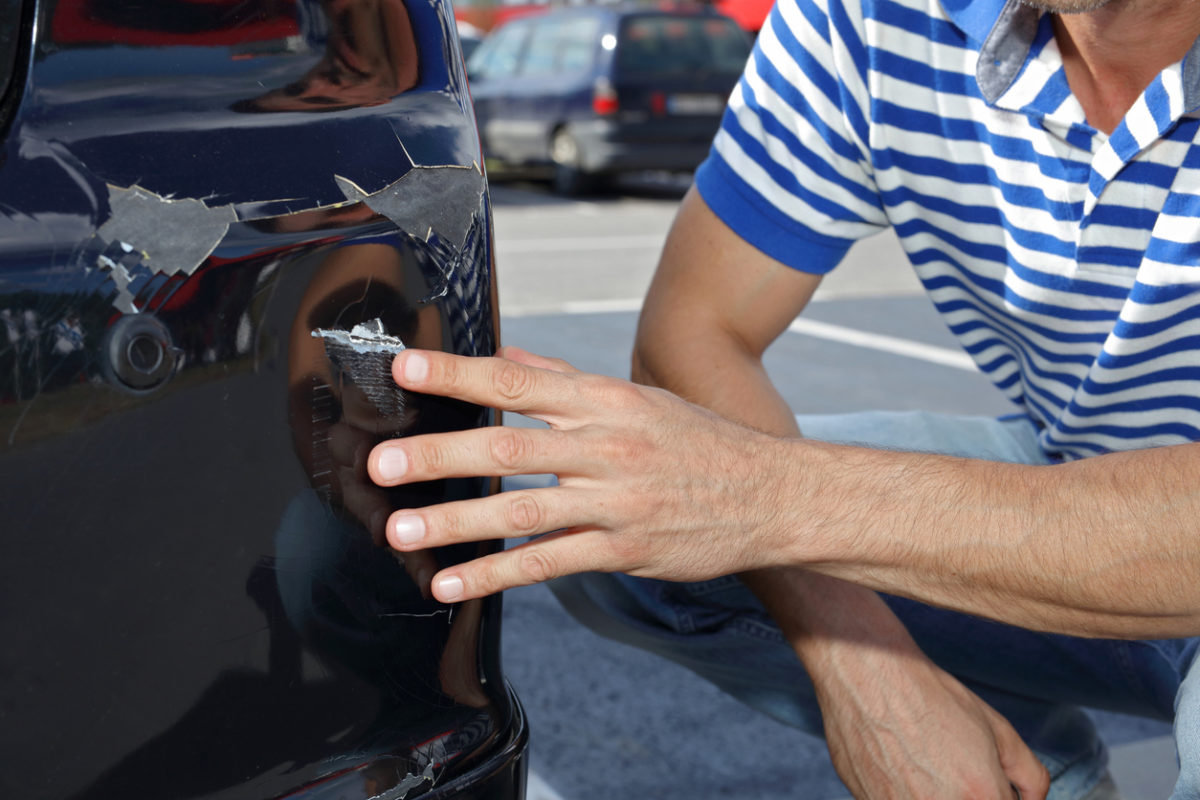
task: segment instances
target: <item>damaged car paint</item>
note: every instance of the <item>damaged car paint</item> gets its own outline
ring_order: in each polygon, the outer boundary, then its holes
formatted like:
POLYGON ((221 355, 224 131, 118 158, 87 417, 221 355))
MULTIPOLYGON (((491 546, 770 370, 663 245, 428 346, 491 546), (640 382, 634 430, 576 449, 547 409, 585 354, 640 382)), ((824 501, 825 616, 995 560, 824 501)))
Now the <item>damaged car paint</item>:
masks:
POLYGON ((405 346, 400 338, 388 334, 381 320, 377 318, 369 322, 356 324, 350 331, 316 329, 311 335, 323 341, 327 356, 340 376, 338 383, 343 398, 354 387, 359 388, 380 418, 385 420, 398 418, 404 411, 406 403, 404 393, 391 377, 391 367, 396 355, 404 350, 405 346))
POLYGON ((492 479, 458 479, 385 490, 364 479, 365 453, 383 438, 493 424, 495 412, 460 402, 402 393, 388 380, 391 355, 405 345, 491 355, 499 339, 487 191, 449 2, 435 0, 25 0, 0 105, 0 506, 4 512, 0 624, 0 796, 28 798, 520 798, 524 788, 525 721, 499 664, 499 602, 442 605, 431 598, 428 580, 437 569, 496 547, 489 543, 394 556, 381 535, 387 510, 486 494, 496 489, 492 479))

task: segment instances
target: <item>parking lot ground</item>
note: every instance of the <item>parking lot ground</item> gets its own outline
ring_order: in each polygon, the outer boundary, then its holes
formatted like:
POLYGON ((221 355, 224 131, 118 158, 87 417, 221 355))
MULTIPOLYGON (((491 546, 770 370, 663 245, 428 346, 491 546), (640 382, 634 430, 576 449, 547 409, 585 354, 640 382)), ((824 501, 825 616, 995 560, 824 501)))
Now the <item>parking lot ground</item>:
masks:
MULTIPOLYGON (((572 621, 544 587, 526 587, 505 595, 504 666, 528 711, 532 728, 530 800, 588 800, 615 797, 697 800, 712 798, 827 800, 848 795, 831 767, 823 741, 779 724, 743 706, 683 668, 637 650, 602 639, 572 621)), ((574 203, 518 186, 494 192, 503 342, 567 360, 584 370, 627 377, 637 309, 680 192, 669 188, 574 203)), ((802 319, 769 350, 765 362, 780 391, 796 411, 816 413, 862 409, 927 409, 952 413, 1002 414, 1012 410, 1007 401, 968 365, 887 235, 861 243, 827 280, 802 319)), ((1097 712, 1097 722, 1112 751, 1112 769, 1126 800, 1151 800, 1168 796, 1176 771, 1168 724, 1097 712)), ((508 424, 531 424, 515 416, 508 424)))

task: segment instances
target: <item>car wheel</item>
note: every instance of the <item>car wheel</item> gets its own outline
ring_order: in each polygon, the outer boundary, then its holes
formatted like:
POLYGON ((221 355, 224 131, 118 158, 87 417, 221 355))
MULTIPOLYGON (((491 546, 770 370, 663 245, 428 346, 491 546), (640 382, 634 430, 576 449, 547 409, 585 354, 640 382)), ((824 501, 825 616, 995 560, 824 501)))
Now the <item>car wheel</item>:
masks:
POLYGON ((564 127, 556 130, 552 138, 550 154, 554 167, 552 183, 556 193, 567 196, 576 196, 588 192, 594 185, 594 176, 582 168, 582 153, 578 140, 564 127))

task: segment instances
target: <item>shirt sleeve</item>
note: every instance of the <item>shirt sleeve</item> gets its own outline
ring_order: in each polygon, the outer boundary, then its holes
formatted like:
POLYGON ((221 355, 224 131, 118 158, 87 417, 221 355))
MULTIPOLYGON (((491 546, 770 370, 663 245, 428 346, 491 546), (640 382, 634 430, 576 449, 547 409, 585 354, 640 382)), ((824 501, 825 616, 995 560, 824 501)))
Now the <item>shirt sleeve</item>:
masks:
POLYGON ((861 14, 852 0, 778 0, 762 29, 740 81, 733 92, 708 158, 696 171, 696 185, 708 206, 739 236, 764 253, 800 271, 822 274, 836 266, 854 241, 879 231, 888 224, 871 170, 867 71, 868 57, 861 14))

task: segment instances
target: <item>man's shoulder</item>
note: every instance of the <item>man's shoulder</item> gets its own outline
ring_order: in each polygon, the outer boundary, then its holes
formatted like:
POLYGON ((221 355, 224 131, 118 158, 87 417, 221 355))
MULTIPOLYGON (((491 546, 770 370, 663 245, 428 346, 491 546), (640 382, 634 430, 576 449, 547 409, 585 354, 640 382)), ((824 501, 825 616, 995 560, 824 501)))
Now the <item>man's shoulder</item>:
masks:
POLYGON ((780 4, 789 3, 802 9, 806 6, 827 12, 832 16, 856 21, 867 20, 890 22, 900 19, 910 20, 924 18, 934 25, 947 24, 961 33, 969 41, 978 47, 986 40, 1010 3, 1019 0, 782 0, 780 4))

